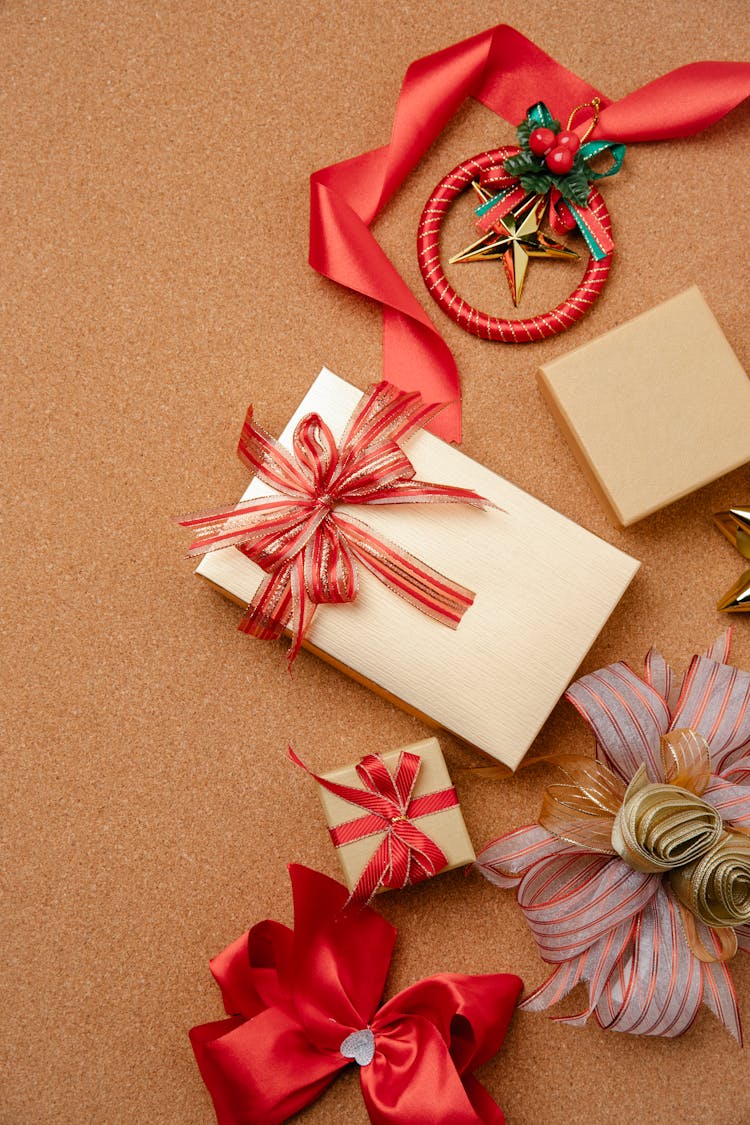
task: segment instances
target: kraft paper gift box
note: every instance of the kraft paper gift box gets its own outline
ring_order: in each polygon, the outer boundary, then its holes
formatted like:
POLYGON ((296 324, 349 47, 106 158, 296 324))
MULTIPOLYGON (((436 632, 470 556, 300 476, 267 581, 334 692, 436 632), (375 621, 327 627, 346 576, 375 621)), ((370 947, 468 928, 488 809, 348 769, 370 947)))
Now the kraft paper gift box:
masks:
MULTIPOLYGON (((437 570, 475 592, 476 598, 455 631, 417 611, 360 566, 360 594, 352 604, 319 606, 304 646, 405 708, 451 732, 515 769, 629 584, 640 564, 424 430, 407 442, 404 448, 420 479, 473 489, 503 510, 480 510, 456 504, 373 506, 349 509, 369 526, 437 570)), ((294 428, 303 415, 317 411, 339 439, 363 392, 323 368, 281 436, 280 443, 289 449, 294 428)), ((196 572, 240 604, 249 605, 264 573, 234 546, 205 555, 196 572)), ((270 487, 254 478, 242 499, 271 493, 270 487)))
MULTIPOLYGON (((443 872, 472 863, 476 857, 459 804, 449 808, 424 816, 413 818, 413 822, 441 848, 447 860, 443 872)), ((391 773, 395 771, 400 755, 405 752, 420 755, 422 762, 413 791, 414 798, 452 788, 452 783, 438 740, 432 737, 399 749, 382 753, 381 757, 391 773)), ((366 865, 384 838, 384 833, 353 841, 337 848, 346 883, 350 890, 355 886, 366 865)), ((359 812, 349 802, 317 785, 328 827, 333 829, 356 818, 359 812)), ((363 787, 356 772, 356 762, 344 767, 324 772, 321 776, 332 782, 357 788, 363 787)), ((368 814, 363 808, 358 815, 363 817, 368 814)))
POLYGON ((693 287, 619 327, 543 366, 539 373, 539 387, 601 504, 614 525, 626 527, 750 461, 750 381, 697 287, 693 287))

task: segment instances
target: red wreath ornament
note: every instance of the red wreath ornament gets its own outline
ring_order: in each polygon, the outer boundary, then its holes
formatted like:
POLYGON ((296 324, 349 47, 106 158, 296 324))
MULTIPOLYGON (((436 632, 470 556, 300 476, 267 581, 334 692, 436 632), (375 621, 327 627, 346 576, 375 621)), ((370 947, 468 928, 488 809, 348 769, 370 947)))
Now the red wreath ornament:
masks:
MULTIPOLYGON (((579 320, 597 299, 605 284, 612 264, 612 252, 598 260, 590 253, 587 266, 579 285, 561 304, 542 314, 515 320, 490 315, 473 307, 458 294, 448 281, 441 263, 439 244, 443 222, 454 201, 475 182, 484 180, 506 161, 522 151, 514 145, 487 151, 462 162, 440 181, 425 205, 419 224, 417 242, 419 267, 425 283, 433 298, 446 315, 466 331, 481 338, 496 342, 519 343, 539 341, 566 330, 579 320)), ((607 234, 611 236, 611 222, 604 200, 596 188, 592 188, 589 200, 590 209, 607 234)))

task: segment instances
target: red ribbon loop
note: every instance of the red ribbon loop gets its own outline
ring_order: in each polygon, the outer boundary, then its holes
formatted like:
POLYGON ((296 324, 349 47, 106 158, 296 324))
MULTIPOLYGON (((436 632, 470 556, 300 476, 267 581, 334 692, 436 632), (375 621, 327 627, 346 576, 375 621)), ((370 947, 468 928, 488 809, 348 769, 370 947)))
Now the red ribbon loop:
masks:
POLYGON ((262 639, 278 637, 288 625, 294 634, 289 659, 294 661, 318 604, 352 602, 358 594, 357 562, 361 563, 383 583, 432 618, 455 629, 474 598, 474 593, 422 563, 351 515, 340 515, 336 506, 451 502, 486 508, 494 506, 471 490, 416 480, 414 467, 400 446, 433 418, 441 406, 425 404, 420 395, 401 392, 390 383, 380 382, 363 395, 338 446, 327 424, 316 414, 307 415, 296 425, 291 455, 253 421, 252 407, 248 410, 238 448, 238 456, 257 476, 280 494, 243 501, 238 507, 185 518, 180 523, 199 532, 188 553, 192 556, 234 545, 267 573, 241 623, 239 629, 262 639))
POLYGON ((518 977, 506 974, 475 976, 442 973, 417 983, 380 1006, 395 940, 395 930, 370 907, 346 908, 347 890, 340 884, 305 867, 290 867, 295 909, 294 931, 268 919, 251 929, 211 962, 211 970, 220 987, 229 1018, 194 1027, 189 1034, 200 1072, 212 1096, 219 1125, 278 1125, 316 1100, 351 1059, 341 1051, 351 1033, 371 1029, 376 1050, 371 1061, 360 1065, 361 1086, 370 1120, 378 1125, 412 1125, 429 1120, 434 1125, 504 1125, 503 1113, 472 1073, 500 1049, 523 985, 518 977))
POLYGON ((334 846, 341 847, 372 835, 384 833, 383 839, 366 865, 350 896, 354 902, 367 903, 381 887, 399 889, 428 879, 443 869, 448 861, 440 846, 412 821, 421 817, 457 806, 458 800, 453 787, 414 798, 413 792, 421 764, 421 756, 402 751, 393 775, 380 754, 368 755, 355 767, 363 788, 344 785, 313 773, 289 746, 289 757, 328 791, 368 813, 329 830, 334 846))

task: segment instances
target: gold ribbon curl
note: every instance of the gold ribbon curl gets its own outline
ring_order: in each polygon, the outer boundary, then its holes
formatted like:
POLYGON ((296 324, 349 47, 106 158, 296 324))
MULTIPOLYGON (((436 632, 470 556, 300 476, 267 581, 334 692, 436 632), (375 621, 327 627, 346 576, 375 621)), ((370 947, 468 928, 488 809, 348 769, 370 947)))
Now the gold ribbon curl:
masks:
POLYGON ((597 854, 618 855, 631 867, 642 872, 666 875, 678 902, 685 935, 693 954, 703 962, 727 961, 733 957, 739 945, 733 927, 750 923, 750 836, 740 831, 725 831, 719 812, 702 797, 711 779, 711 749, 701 734, 689 728, 664 734, 660 746, 665 782, 650 782, 645 765, 638 770, 626 788, 621 779, 605 765, 589 756, 555 755, 546 760, 562 769, 567 780, 546 788, 539 818, 540 825, 562 840, 597 854))
POLYGON ((617 813, 612 829, 612 845, 623 860, 636 870, 648 873, 664 873, 691 863, 705 854, 717 843, 724 829, 719 812, 689 789, 668 783, 652 783, 647 779, 646 766, 642 766, 633 777, 626 792, 624 801, 617 813))
POLYGON ((670 875, 670 884, 675 894, 691 913, 713 928, 733 927, 750 924, 750 838, 742 832, 726 831, 712 848, 698 860, 675 870, 670 875))

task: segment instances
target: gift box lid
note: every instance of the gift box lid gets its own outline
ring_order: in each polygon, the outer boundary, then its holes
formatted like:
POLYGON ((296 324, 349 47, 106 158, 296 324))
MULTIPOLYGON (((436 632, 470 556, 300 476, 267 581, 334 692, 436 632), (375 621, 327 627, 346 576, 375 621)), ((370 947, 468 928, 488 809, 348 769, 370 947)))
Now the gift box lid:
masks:
MULTIPOLYGON (((308 633, 308 647, 407 708, 426 717, 515 769, 639 567, 639 563, 424 430, 411 439, 405 449, 420 478, 474 489, 503 509, 485 511, 454 504, 407 505, 355 508, 352 513, 421 560, 473 590, 477 596, 455 631, 425 616, 360 567, 360 594, 352 604, 319 607, 308 633)), ((288 449, 296 423, 309 412, 319 412, 339 439, 362 392, 323 368, 279 438, 288 449)), ((250 604, 263 572, 234 546, 206 555, 196 571, 241 604, 250 604)), ((268 486, 254 479, 242 499, 270 493, 268 486)))
POLYGON ((694 286, 605 334, 544 365, 538 373, 541 390, 607 514, 617 526, 627 526, 750 461, 750 381, 698 288, 694 286))

